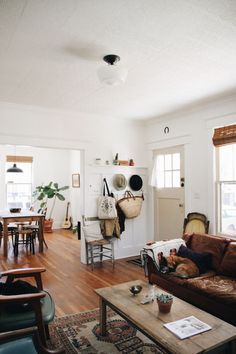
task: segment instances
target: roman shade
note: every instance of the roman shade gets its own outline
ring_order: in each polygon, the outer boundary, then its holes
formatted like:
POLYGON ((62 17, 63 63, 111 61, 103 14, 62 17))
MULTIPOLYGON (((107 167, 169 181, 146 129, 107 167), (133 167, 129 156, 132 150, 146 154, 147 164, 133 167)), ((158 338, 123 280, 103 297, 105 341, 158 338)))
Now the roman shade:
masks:
POLYGON ((20 156, 10 155, 6 156, 6 158, 7 163, 8 162, 19 163, 32 163, 33 161, 33 157, 29 156, 20 156))
POLYGON ((232 125, 219 128, 216 128, 214 131, 213 142, 214 146, 220 146, 233 143, 236 143, 236 124, 232 125))

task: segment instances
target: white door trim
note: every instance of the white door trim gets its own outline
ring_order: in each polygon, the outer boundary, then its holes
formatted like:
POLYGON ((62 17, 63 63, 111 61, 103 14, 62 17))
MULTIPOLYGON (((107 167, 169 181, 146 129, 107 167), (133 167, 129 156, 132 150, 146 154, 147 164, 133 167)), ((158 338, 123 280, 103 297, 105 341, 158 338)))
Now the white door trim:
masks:
MULTIPOLYGON (((184 202, 185 206, 185 213, 187 214, 191 209, 191 193, 192 193, 189 181, 190 176, 188 168, 186 161, 190 160, 191 151, 192 147, 191 140, 191 135, 185 135, 171 139, 161 140, 150 143, 147 144, 148 152, 149 172, 149 176, 151 176, 152 169, 155 153, 156 150, 160 150, 166 148, 173 148, 171 147, 182 145, 184 150, 184 154, 185 162, 184 166, 185 184, 185 198, 184 202)), ((155 236, 154 229, 154 187, 149 186, 148 205, 148 209, 149 221, 148 223, 149 227, 147 231, 150 236, 150 239, 154 239, 154 234, 155 236)))

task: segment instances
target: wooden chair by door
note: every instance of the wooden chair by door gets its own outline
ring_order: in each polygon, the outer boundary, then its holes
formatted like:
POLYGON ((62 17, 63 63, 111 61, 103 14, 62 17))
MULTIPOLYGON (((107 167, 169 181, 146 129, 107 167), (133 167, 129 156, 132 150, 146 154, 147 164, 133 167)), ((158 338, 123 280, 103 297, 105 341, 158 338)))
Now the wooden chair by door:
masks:
POLYGON ((114 267, 114 244, 112 239, 104 239, 100 231, 100 234, 93 231, 93 227, 88 227, 95 224, 100 225, 100 220, 96 217, 88 217, 82 216, 84 236, 85 236, 86 254, 87 264, 91 264, 93 271, 94 267, 95 262, 96 264, 96 259, 99 259, 101 265, 104 258, 112 260, 113 269, 114 267), (97 239, 95 238, 97 234, 97 239))
POLYGON ((186 215, 188 216, 184 219, 183 233, 189 233, 187 234, 198 233, 205 233, 207 234, 209 230, 209 221, 205 215, 197 212, 193 212, 186 215))

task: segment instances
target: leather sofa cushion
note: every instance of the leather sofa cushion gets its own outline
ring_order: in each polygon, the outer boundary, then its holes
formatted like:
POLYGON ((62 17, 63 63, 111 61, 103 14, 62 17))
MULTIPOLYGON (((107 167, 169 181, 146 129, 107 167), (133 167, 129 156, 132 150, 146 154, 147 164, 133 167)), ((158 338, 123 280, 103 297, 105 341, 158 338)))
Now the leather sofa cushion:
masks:
POLYGON ((218 273, 221 274, 228 276, 236 277, 236 242, 231 242, 228 246, 225 253, 221 263, 219 269, 218 273))
POLYGON ((190 289, 196 292, 199 292, 222 303, 226 304, 230 304, 235 307, 236 305, 236 279, 228 277, 221 275, 214 275, 214 276, 194 278, 187 280, 186 286, 190 289))
POLYGON ((193 251, 202 253, 204 252, 209 253, 212 255, 211 268, 215 270, 218 270, 224 254, 225 248, 229 243, 230 242, 226 239, 221 237, 213 236, 205 234, 192 234, 190 240, 190 247, 193 251))

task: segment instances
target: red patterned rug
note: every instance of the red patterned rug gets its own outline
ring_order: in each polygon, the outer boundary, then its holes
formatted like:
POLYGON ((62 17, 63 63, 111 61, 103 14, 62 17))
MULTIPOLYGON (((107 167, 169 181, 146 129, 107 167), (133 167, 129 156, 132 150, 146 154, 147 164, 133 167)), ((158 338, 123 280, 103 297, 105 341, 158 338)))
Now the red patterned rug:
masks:
POLYGON ((117 315, 112 311, 108 311, 107 334, 106 336, 101 336, 98 322, 99 314, 98 309, 90 311, 56 318, 49 328, 51 340, 49 346, 52 348, 64 347, 66 354, 72 353, 95 354, 111 354, 115 353, 130 354, 152 353, 159 354, 167 354, 167 352, 159 347, 117 315))

